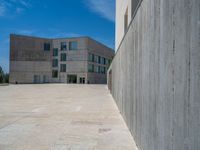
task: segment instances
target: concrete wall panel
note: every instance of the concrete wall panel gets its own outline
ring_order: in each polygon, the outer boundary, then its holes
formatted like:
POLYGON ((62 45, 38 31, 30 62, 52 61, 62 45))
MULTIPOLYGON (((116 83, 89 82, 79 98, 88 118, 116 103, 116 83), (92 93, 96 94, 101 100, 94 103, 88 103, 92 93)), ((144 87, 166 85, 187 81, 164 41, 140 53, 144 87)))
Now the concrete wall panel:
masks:
MULTIPOLYGON (((112 71, 112 94, 139 148, 145 150, 199 150, 200 148, 200 70, 200 0, 143 0, 141 5, 122 43, 119 48, 110 68, 112 71)), ((117 0, 117 7, 121 1, 117 0)))

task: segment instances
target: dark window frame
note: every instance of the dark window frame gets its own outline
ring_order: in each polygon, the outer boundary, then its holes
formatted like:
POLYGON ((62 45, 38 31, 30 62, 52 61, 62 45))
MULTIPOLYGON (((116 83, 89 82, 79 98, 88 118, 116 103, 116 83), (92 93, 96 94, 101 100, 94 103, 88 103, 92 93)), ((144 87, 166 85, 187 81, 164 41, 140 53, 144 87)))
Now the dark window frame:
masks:
POLYGON ((66 51, 67 49, 67 42, 62 42, 60 43, 61 49, 61 51, 66 51))
POLYGON ((44 51, 50 51, 51 47, 51 44, 49 43, 44 43, 44 51))
POLYGON ((53 56, 56 57, 58 56, 58 48, 54 48, 53 51, 53 56))
POLYGON ((58 67, 58 59, 53 59, 52 62, 52 67, 58 67))
POLYGON ((66 68, 66 64, 60 64, 60 72, 66 72, 66 68), (63 67, 64 65, 65 67, 63 67))
POLYGON ((67 54, 65 53, 61 53, 60 56, 60 61, 63 61, 61 62, 66 61, 67 61, 67 54))
POLYGON ((52 70, 52 78, 58 78, 58 70, 52 70))

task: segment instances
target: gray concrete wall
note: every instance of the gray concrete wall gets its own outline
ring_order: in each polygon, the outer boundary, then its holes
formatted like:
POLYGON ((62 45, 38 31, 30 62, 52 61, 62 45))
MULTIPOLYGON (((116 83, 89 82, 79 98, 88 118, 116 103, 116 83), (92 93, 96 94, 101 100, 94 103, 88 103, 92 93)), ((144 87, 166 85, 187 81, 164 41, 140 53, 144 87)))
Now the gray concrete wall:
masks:
POLYGON ((143 1, 114 59, 111 66, 112 74, 112 94, 139 148, 145 150, 200 150, 200 0, 143 0, 143 1))

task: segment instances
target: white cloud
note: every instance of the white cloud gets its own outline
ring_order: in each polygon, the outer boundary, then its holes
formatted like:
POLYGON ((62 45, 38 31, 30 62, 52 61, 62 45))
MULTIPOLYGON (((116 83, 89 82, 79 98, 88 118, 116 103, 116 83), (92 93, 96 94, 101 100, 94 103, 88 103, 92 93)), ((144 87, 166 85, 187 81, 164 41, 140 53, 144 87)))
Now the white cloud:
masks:
POLYGON ((29 1, 27 0, 18 0, 20 4, 27 8, 29 8, 31 6, 29 1))
POLYGON ((15 33, 25 35, 34 35, 32 34, 36 33, 38 32, 36 30, 26 29, 21 29, 23 30, 19 30, 15 33))
POLYGON ((0 15, 1 17, 6 16, 12 16, 16 13, 12 13, 15 12, 18 14, 22 12, 23 12, 23 10, 28 8, 32 5, 30 5, 30 1, 28 0, 0 0, 0 15))
POLYGON ((89 9, 94 12, 107 19, 113 22, 115 21, 115 0, 86 0, 85 2, 89 9))

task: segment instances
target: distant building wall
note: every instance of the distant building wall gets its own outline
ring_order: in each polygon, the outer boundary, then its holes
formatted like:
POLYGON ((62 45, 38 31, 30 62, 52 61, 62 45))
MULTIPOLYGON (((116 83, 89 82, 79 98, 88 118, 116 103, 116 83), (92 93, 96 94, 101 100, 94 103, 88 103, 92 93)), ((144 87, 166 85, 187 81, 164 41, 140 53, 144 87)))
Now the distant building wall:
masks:
POLYGON ((48 39, 18 35, 10 35, 10 83, 74 83, 80 83, 84 84, 88 83, 93 84, 106 84, 106 73, 110 63, 114 55, 114 51, 102 44, 88 37, 68 38, 48 39))
MULTIPOLYGON (((143 0, 138 10, 136 15, 131 23, 127 33, 120 46, 110 68, 112 72, 112 82, 107 82, 112 84, 110 88, 113 96, 140 150, 199 150, 200 148, 200 69, 200 0, 143 0)), ((119 11, 125 8, 123 4, 125 0, 117 0, 117 30, 123 29, 118 20, 123 24, 122 18, 124 11, 119 11)), ((122 33, 120 30, 117 35, 117 46, 122 38, 122 33)))
POLYGON ((11 48, 10 55, 10 83, 33 83, 34 81, 34 75, 36 75, 40 76, 37 80, 48 82, 50 81, 51 75, 52 73, 51 68, 52 64, 51 57, 52 57, 51 50, 47 51, 44 51, 44 43, 49 43, 51 48, 52 45, 51 40, 47 39, 29 37, 25 37, 21 36, 11 35, 10 40, 10 50, 11 48))
POLYGON ((100 62, 96 62, 95 60, 92 62, 90 61, 87 63, 94 66, 94 72, 91 73, 90 71, 88 74, 88 80, 90 84, 96 84, 94 83, 101 84, 106 84, 107 82, 107 75, 106 73, 114 56, 114 52, 113 49, 109 48, 106 46, 90 38, 89 37, 87 42, 88 46, 88 53, 94 55, 94 57, 96 56, 100 56, 101 58, 105 58, 105 64, 104 62, 103 64, 101 59, 100 62), (99 67, 98 71, 100 72, 95 72, 95 68, 99 67), (103 73, 101 73, 102 70, 100 69, 105 68, 105 72, 103 73), (110 60, 110 62, 106 61, 109 60, 110 60))

